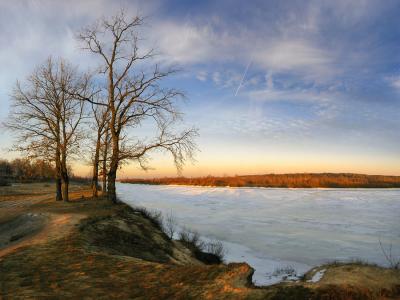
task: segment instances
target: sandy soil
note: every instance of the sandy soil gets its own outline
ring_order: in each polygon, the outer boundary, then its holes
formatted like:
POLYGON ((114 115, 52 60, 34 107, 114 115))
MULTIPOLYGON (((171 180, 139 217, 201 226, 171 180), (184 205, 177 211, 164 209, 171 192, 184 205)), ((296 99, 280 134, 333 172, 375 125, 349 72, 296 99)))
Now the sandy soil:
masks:
MULTIPOLYGON (((23 247, 47 242, 67 235, 74 226, 82 219, 87 216, 83 214, 52 212, 45 209, 47 203, 54 201, 54 186, 47 183, 35 183, 31 184, 16 184, 11 187, 0 187, 0 258, 23 247)), ((80 185, 72 185, 71 192, 75 199, 90 194, 87 188, 80 185)))

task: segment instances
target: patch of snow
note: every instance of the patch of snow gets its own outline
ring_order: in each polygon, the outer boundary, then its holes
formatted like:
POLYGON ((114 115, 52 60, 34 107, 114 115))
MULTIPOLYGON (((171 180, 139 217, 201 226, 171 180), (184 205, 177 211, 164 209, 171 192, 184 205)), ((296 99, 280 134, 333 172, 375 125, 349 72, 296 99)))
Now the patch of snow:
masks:
POLYGON ((266 274, 268 279, 271 280, 273 279, 278 282, 281 281, 295 281, 299 280, 299 276, 297 273, 296 269, 291 266, 284 266, 286 267, 281 267, 276 269, 272 272, 269 272, 266 274))
POLYGON ((324 275, 324 274, 326 270, 327 269, 323 269, 318 271, 317 271, 310 280, 309 280, 306 282, 316 283, 320 281, 324 275))

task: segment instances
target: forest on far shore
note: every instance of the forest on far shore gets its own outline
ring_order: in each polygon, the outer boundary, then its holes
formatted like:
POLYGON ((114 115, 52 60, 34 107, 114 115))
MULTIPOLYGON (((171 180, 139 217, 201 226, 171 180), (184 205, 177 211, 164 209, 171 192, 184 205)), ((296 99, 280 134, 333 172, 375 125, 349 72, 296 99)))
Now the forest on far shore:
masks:
POLYGON ((252 187, 265 187, 288 188, 400 188, 400 176, 370 175, 347 173, 297 173, 293 174, 276 174, 254 175, 248 175, 220 177, 209 176, 192 178, 184 177, 171 177, 147 179, 136 178, 120 180, 123 183, 143 184, 164 185, 183 185, 206 186, 252 187))

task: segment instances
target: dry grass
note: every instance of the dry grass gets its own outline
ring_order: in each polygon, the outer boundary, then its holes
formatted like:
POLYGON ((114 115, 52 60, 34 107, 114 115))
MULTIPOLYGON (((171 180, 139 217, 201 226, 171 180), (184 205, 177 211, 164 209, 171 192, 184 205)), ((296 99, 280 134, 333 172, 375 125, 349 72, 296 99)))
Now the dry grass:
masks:
POLYGON ((317 283, 310 285, 320 287, 325 285, 348 286, 356 286, 363 289, 367 289, 378 294, 383 294, 388 291, 393 290, 397 285, 400 289, 400 271, 387 268, 382 268, 377 266, 359 263, 350 263, 346 264, 331 264, 326 266, 322 266, 314 270, 327 269, 322 279, 317 283))
POLYGON ((270 299, 310 299, 347 300, 351 299, 355 300, 392 299, 400 299, 400 272, 397 270, 381 268, 380 267, 363 263, 333 263, 312 269, 306 274, 301 282, 291 283, 279 284, 271 288, 271 292, 270 299), (325 270, 324 274, 321 280, 315 283, 308 281, 320 270, 325 270))

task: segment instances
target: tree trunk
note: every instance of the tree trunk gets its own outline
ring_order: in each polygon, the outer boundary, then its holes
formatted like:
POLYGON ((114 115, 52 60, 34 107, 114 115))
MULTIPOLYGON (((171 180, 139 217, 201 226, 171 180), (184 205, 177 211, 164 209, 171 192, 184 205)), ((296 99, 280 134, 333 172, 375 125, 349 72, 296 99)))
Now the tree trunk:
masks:
POLYGON ((61 168, 61 158, 60 137, 60 118, 58 114, 57 116, 56 137, 56 149, 55 158, 56 172, 55 176, 56 182, 56 201, 61 201, 63 200, 62 193, 62 189, 61 168))
POLYGON ((98 196, 98 161, 95 161, 93 164, 93 170, 92 185, 92 196, 97 198, 98 196))
POLYGON ((113 203, 117 203, 116 190, 115 184, 116 180, 116 176, 118 168, 119 160, 119 138, 115 131, 115 130, 112 125, 110 129, 112 136, 112 153, 109 172, 108 173, 108 199, 112 201, 113 203))
POLYGON ((103 173, 102 181, 103 179, 102 188, 102 194, 105 195, 107 194, 107 161, 109 142, 109 129, 107 129, 104 141, 103 159, 102 166, 102 175, 103 173))
POLYGON ((69 200, 69 178, 68 174, 63 174, 63 178, 62 183, 63 184, 62 188, 63 200, 66 202, 70 201, 69 200))
POLYGON ((99 159, 100 153, 99 155, 101 143, 101 132, 98 132, 97 137, 95 152, 95 153, 93 161, 93 168, 92 187, 92 193, 93 197, 98 197, 98 187, 99 163, 99 159))
POLYGON ((65 147, 65 145, 62 146, 61 157, 61 177, 63 186, 62 187, 62 191, 64 203, 69 201, 69 177, 67 165, 67 151, 65 147))
POLYGON ((117 203, 116 190, 115 184, 116 180, 116 171, 115 171, 110 168, 108 175, 108 186, 107 193, 108 199, 112 201, 113 203, 117 203))
POLYGON ((103 174, 102 181, 102 194, 105 195, 107 194, 107 175, 105 174, 103 174))
POLYGON ((60 152, 58 147, 57 146, 55 159, 56 171, 55 177, 56 187, 56 201, 62 201, 63 199, 62 194, 62 190, 61 171, 60 152))
POLYGON ((61 179, 62 178, 58 177, 56 179, 56 201, 61 201, 63 200, 62 195, 62 184, 61 179))
MULTIPOLYGON (((102 195, 106 195, 107 193, 107 174, 105 173, 103 173, 102 182, 102 195)), ((106 170, 105 170, 102 172, 106 172, 106 170)))

